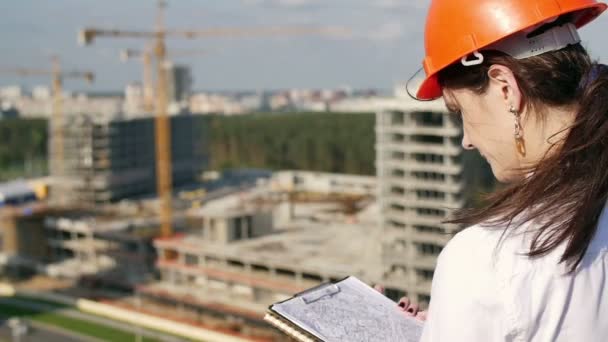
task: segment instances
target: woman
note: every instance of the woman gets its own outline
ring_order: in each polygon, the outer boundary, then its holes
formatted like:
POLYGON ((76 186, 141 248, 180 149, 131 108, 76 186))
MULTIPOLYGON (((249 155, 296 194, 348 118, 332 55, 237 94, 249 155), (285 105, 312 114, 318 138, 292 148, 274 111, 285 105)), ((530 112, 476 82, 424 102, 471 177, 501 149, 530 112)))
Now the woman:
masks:
MULTIPOLYGON (((477 149, 488 161, 496 178, 509 185, 490 197, 485 207, 459 213, 453 222, 469 227, 456 235, 444 249, 438 259, 422 341, 608 341, 608 211, 604 210, 608 195, 608 68, 592 62, 580 42, 576 29, 595 19, 607 6, 594 0, 432 0, 426 27, 426 57, 423 63, 427 76, 417 93, 418 99, 427 100, 443 97, 448 109, 462 117, 464 135, 461 143, 466 150, 477 149)), ((416 307, 402 301, 401 306, 416 316, 416 307)))

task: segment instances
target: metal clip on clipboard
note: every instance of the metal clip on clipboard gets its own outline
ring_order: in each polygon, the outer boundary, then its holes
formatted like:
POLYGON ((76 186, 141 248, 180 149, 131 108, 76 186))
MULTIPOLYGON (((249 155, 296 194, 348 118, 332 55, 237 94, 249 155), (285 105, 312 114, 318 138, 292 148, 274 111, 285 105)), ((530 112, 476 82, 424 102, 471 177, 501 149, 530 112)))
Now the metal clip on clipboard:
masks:
POLYGON ((317 301, 325 297, 330 297, 340 292, 340 287, 336 284, 332 284, 322 288, 316 291, 308 293, 301 295, 301 298, 304 304, 309 304, 317 301))

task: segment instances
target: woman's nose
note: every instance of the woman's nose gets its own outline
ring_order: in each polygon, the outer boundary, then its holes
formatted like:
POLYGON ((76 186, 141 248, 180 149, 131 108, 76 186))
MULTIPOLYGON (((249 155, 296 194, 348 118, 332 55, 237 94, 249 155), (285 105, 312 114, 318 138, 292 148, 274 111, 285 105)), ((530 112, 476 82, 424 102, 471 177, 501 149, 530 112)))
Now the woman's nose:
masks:
POLYGON ((463 134, 462 143, 462 147, 466 150, 471 150, 475 149, 474 145, 470 142, 466 133, 463 134))

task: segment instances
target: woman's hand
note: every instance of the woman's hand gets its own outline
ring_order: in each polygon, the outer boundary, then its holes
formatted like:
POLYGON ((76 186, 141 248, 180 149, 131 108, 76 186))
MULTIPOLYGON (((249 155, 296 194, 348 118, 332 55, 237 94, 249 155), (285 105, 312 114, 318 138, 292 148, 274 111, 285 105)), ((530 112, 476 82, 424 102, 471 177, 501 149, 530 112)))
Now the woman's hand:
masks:
MULTIPOLYGON (((411 302, 408 297, 402 297, 397 304, 398 304, 398 307, 406 316, 415 318, 422 321, 426 321, 427 311, 420 311, 418 304, 411 302)), ((382 294, 386 291, 382 285, 376 284, 374 287, 374 289, 382 294)))

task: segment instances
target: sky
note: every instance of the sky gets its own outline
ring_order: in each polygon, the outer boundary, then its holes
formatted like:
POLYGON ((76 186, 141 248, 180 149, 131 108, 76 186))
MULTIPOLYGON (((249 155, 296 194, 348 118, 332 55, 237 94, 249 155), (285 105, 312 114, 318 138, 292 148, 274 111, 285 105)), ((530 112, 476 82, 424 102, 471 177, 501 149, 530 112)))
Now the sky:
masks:
MULTIPOLYGON (((350 30, 349 36, 320 36, 188 39, 176 38, 168 42, 169 54, 177 53, 172 59, 175 63, 191 65, 196 90, 257 90, 295 88, 335 88, 340 87, 389 89, 409 78, 420 66, 424 51, 423 47, 424 21, 430 0, 168 0, 166 27, 176 29, 237 28, 306 26, 315 27, 344 27, 350 30), (179 49, 208 51, 203 55, 177 56, 179 49)), ((134 60, 124 63, 119 58, 119 51, 126 48, 142 49, 147 42, 141 39, 99 38, 89 47, 78 46, 77 33, 80 28, 91 27, 142 30, 153 30, 155 20, 156 0, 0 0, 0 69, 20 67, 50 68, 50 55, 59 55, 64 69, 92 70, 97 74, 95 83, 89 86, 78 80, 66 80, 66 89, 101 91, 122 91, 127 83, 141 81, 142 65, 134 60)), ((608 62, 608 46, 601 37, 608 28, 608 13, 581 30, 583 42, 594 58, 608 62)), ((43 77, 22 78, 0 73, 0 85, 20 84, 27 87, 50 82, 43 77)))

